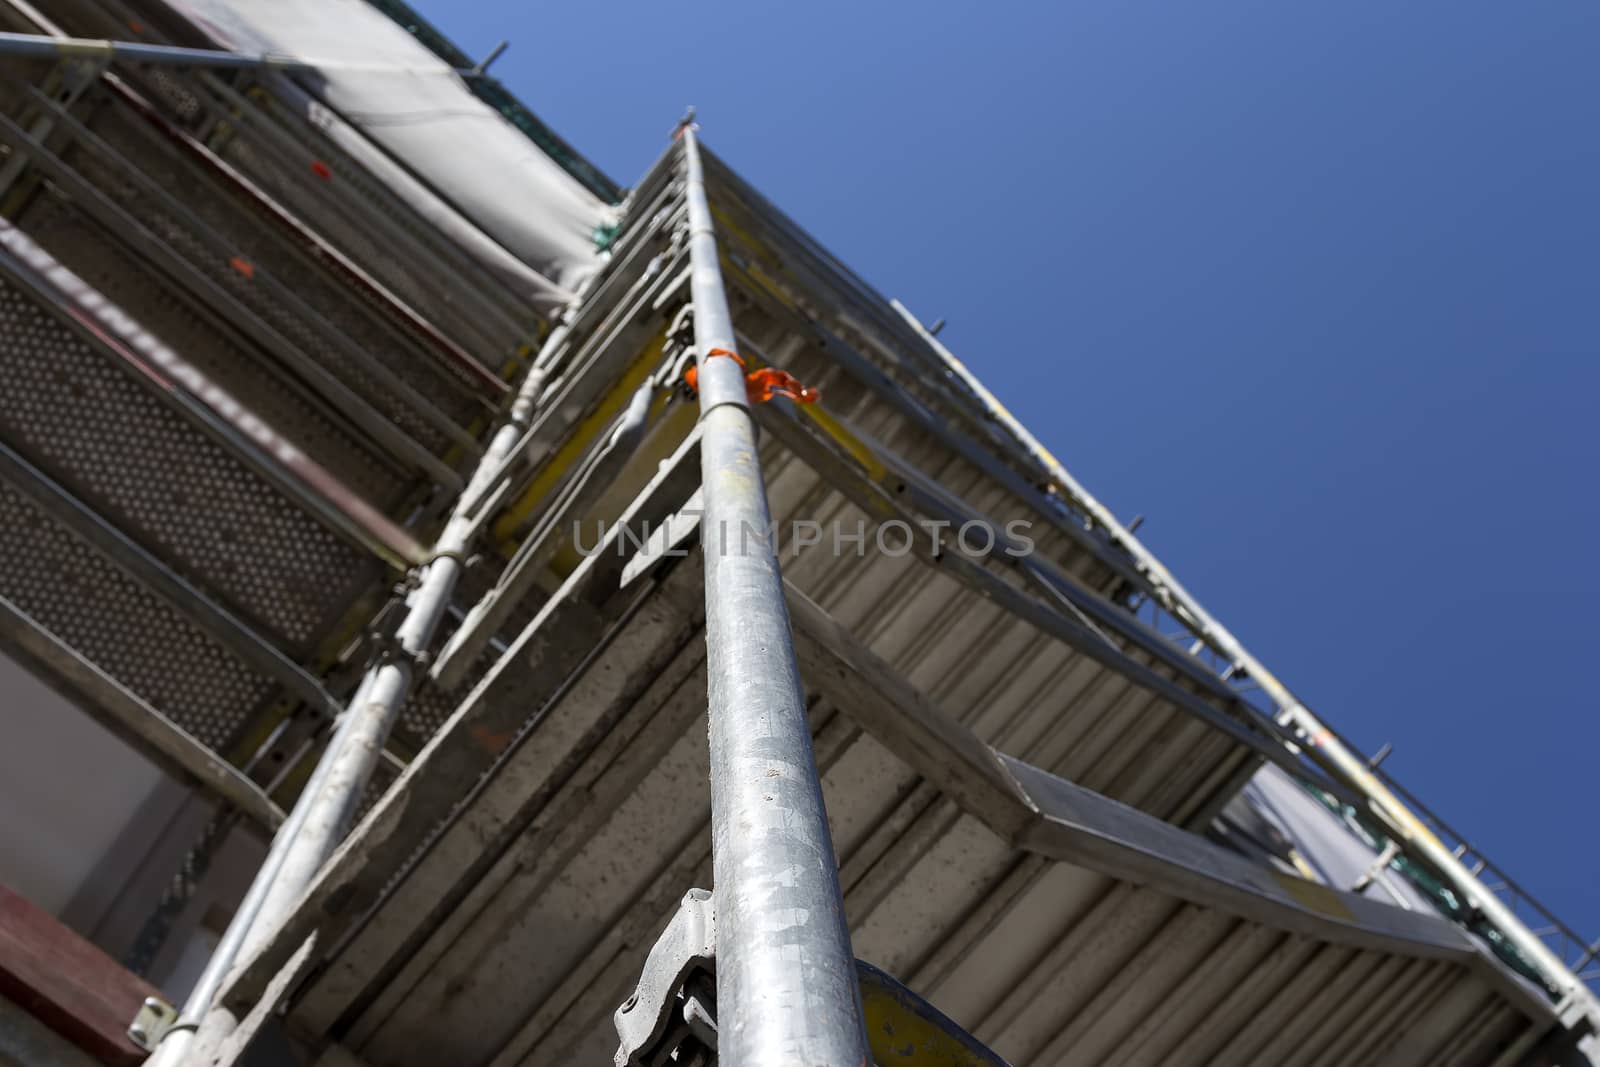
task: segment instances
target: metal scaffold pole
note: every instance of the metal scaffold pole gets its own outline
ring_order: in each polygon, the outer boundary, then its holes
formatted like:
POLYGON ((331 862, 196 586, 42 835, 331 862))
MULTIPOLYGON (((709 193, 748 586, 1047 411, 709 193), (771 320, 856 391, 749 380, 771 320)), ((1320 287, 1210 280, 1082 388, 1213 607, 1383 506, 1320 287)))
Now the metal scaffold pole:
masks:
POLYGON ((268 854, 174 1025, 147 1062, 147 1067, 180 1067, 193 1051, 202 1023, 208 1033, 220 1022, 213 1016, 214 1000, 236 962, 247 960, 272 937, 346 833, 394 723, 411 692, 419 664, 447 610, 477 526, 478 505, 490 493, 532 417, 549 378, 551 360, 563 345, 569 329, 565 320, 551 331, 514 397, 510 411, 486 447, 471 478, 454 507, 416 584, 406 600, 405 615, 383 657, 367 670, 291 814, 274 837, 268 854))
POLYGON ((859 1067, 868 1061, 857 980, 777 558, 772 545, 769 510, 742 367, 726 297, 696 134, 691 123, 683 129, 702 459, 707 661, 712 800, 718 1059, 726 1067, 859 1067))
POLYGON ((107 62, 118 60, 136 63, 227 69, 271 68, 280 70, 314 72, 327 69, 340 69, 390 73, 417 73, 415 69, 380 63, 354 63, 346 61, 322 61, 285 55, 192 48, 131 41, 61 37, 39 34, 0 32, 0 56, 20 58, 85 59, 107 62))

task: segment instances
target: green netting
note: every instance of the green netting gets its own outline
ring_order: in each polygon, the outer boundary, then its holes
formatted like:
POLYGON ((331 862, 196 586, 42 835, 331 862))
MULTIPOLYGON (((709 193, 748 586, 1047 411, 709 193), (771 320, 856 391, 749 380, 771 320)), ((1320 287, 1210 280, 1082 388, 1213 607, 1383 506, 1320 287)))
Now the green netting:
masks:
POLYGON ((621 230, 621 222, 607 222, 596 226, 592 234, 596 252, 603 252, 609 249, 621 230))
MULTIPOLYGON (((1506 965, 1542 988, 1548 988, 1539 969, 1508 941, 1502 932, 1459 898, 1456 893, 1428 871, 1402 854, 1398 854, 1387 866, 1407 880, 1443 914, 1481 938, 1506 965)), ((1345 823, 1358 833, 1375 852, 1382 852, 1389 842, 1388 838, 1357 810, 1334 797, 1304 782, 1297 782, 1305 791, 1343 819, 1345 823)))
MULTIPOLYGON (((505 117, 544 152, 593 193, 610 204, 619 203, 622 197, 618 186, 539 120, 496 79, 486 76, 464 79, 474 94, 505 117)), ((410 33, 434 54, 457 69, 467 69, 475 65, 473 60, 402 0, 368 0, 372 5, 410 33)))

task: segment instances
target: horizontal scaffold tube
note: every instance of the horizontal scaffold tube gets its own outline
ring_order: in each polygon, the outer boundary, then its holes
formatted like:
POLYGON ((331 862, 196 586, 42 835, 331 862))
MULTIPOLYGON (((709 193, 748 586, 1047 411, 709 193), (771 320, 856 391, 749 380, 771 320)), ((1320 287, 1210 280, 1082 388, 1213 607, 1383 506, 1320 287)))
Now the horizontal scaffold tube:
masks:
POLYGON ((422 71, 389 64, 366 64, 344 60, 319 60, 271 53, 238 52, 102 39, 64 37, 51 35, 0 32, 0 56, 15 58, 78 59, 105 62, 116 60, 140 63, 214 68, 218 69, 267 68, 289 71, 315 71, 321 69, 344 69, 417 73, 422 71))

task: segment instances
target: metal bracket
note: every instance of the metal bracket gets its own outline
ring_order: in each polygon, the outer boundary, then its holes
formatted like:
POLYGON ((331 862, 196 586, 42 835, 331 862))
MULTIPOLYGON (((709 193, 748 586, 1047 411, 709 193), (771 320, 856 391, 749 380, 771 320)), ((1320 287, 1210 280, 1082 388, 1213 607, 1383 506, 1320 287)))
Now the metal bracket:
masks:
POLYGON ((698 534, 703 508, 701 493, 698 487, 680 509, 667 515, 658 526, 651 530, 645 543, 624 565, 618 584, 625 589, 665 558, 687 556, 687 543, 698 534))
POLYGON ((685 303, 676 312, 666 331, 667 343, 679 347, 693 349, 694 345, 693 326, 693 303, 685 303))
POLYGON ((711 1042, 705 1052, 715 1052, 714 996, 710 975, 714 965, 716 936, 712 896, 708 890, 690 889, 680 903, 678 911, 649 952, 634 992, 613 1015, 620 1042, 613 1061, 619 1067, 654 1067, 658 1064, 686 1062, 684 1055, 674 1055, 688 1041, 703 1045, 707 1036, 711 1042))
POLYGON ((173 1005, 158 997, 146 997, 127 1030, 127 1035, 134 1044, 148 1052, 154 1052, 166 1034, 178 1020, 178 1011, 173 1005))
MULTIPOLYGON (((636 990, 613 1015, 620 1042, 614 1058, 615 1067, 710 1067, 717 1062, 718 1033, 715 996, 715 953, 716 927, 711 892, 692 888, 647 956, 636 990)), ((1001 1058, 926 1001, 884 972, 857 959, 855 963, 872 1061, 918 1067, 1009 1067, 1001 1058)))
POLYGON ((390 598, 378 611, 365 629, 363 635, 364 648, 360 658, 363 663, 363 671, 375 663, 387 660, 403 652, 397 637, 400 628, 408 616, 410 596, 419 584, 417 571, 413 569, 400 581, 394 584, 390 598))

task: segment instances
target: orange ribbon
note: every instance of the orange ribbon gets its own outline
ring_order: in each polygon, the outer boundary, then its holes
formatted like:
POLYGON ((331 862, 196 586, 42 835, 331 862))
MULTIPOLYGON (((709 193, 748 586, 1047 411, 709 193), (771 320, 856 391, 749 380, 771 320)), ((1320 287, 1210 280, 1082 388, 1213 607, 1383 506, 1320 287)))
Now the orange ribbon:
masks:
MULTIPOLYGON (((765 403, 777 396, 783 396, 797 403, 807 404, 816 402, 821 395, 817 389, 806 386, 789 373, 775 368, 764 368, 745 374, 747 398, 752 403, 765 403)), ((742 369, 746 364, 737 353, 727 349, 713 348, 706 355, 706 360, 719 356, 731 357, 742 369)), ((685 370, 684 379, 691 390, 697 392, 697 367, 692 365, 685 370)))

